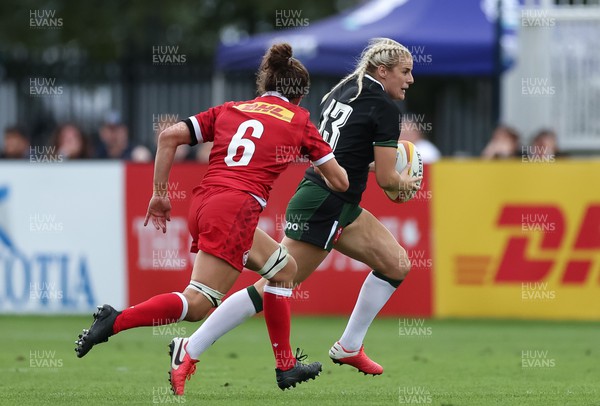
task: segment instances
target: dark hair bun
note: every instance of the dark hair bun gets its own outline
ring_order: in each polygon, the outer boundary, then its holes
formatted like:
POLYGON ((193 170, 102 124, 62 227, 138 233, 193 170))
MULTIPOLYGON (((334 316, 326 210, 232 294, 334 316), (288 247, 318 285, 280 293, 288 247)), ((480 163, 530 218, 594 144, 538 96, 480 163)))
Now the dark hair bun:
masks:
POLYGON ((290 59, 292 56, 292 48, 290 44, 286 43, 279 43, 271 46, 267 54, 265 68, 269 69, 278 70, 287 67, 290 63, 290 59))
POLYGON ((286 97, 290 100, 307 95, 310 84, 309 73, 299 60, 292 57, 292 48, 290 44, 286 43, 279 43, 271 46, 265 54, 263 58, 257 74, 257 93, 261 95, 266 92, 271 91, 277 91, 286 97))

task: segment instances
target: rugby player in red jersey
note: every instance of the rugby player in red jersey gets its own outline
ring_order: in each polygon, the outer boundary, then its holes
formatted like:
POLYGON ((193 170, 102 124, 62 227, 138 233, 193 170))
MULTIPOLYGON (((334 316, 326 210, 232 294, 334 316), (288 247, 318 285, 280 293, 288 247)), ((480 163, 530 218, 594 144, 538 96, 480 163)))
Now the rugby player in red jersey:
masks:
MULTIPOLYGON (((298 267, 295 282, 300 283, 310 276, 332 249, 364 263, 373 269, 364 282, 354 309, 342 336, 328 351, 333 363, 349 365, 366 374, 381 375, 384 368, 366 355, 363 342, 371 323, 410 271, 410 260, 406 251, 377 218, 360 206, 371 162, 375 162, 374 170, 379 187, 389 191, 416 190, 421 177, 410 177, 407 166, 400 174, 396 170, 396 155, 401 118, 394 100, 403 100, 407 89, 414 81, 412 76, 413 60, 409 50, 397 42, 386 37, 372 40, 359 59, 355 71, 342 80, 323 98, 320 128, 323 138, 330 143, 341 166, 347 170, 350 185, 347 191, 339 193, 331 188, 315 169, 309 168, 287 207, 284 244, 295 259, 298 267)), ((265 280, 261 279, 252 286, 232 294, 189 338, 188 351, 191 357, 197 359, 220 337, 263 309, 262 293, 265 280)), ((257 242, 269 236, 257 228, 248 266, 252 270, 255 257, 263 258, 268 253, 261 253, 257 242)))
MULTIPOLYGON (((190 283, 184 291, 162 294, 120 312, 108 305, 101 306, 95 314, 92 326, 81 334, 76 342, 77 357, 83 357, 95 345, 107 341, 110 336, 134 327, 167 324, 182 320, 198 321, 204 318, 212 307, 217 307, 226 293, 231 288, 247 261, 260 214, 267 203, 272 184, 292 160, 281 153, 306 155, 320 171, 334 190, 345 191, 349 185, 346 171, 339 166, 330 148, 310 121, 308 111, 298 106, 309 85, 309 75, 303 65, 292 57, 292 47, 287 44, 275 44, 264 56, 257 76, 258 98, 249 101, 229 102, 193 116, 160 133, 154 171, 154 192, 148 208, 145 224, 151 221, 157 230, 166 231, 171 209, 166 187, 176 148, 180 145, 214 141, 208 169, 200 185, 194 188, 188 222, 193 241, 192 252, 197 252, 190 283)), ((260 240, 260 251, 272 253, 261 265, 253 264, 261 276, 269 280, 264 290, 264 307, 265 319, 276 360, 276 375, 278 386, 285 389, 317 376, 321 370, 321 363, 303 364, 300 355, 293 356, 290 345, 290 298, 297 265, 284 246, 269 238, 260 240)), ((195 361, 186 354, 187 339, 178 338, 171 341, 172 365, 170 378, 174 394, 183 394, 183 382, 195 372, 195 361)))

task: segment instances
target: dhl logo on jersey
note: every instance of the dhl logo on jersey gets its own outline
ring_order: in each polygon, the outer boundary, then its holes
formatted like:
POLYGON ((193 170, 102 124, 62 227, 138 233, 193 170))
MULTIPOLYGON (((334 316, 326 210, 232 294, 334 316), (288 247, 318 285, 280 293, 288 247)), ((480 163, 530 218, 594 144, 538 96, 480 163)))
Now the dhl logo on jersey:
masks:
MULTIPOLYGON (((513 232, 507 238, 505 246, 496 261, 492 255, 488 256, 456 255, 455 260, 455 275, 457 284, 470 285, 480 285, 487 282, 501 284, 532 284, 532 286, 545 280, 553 273, 557 273, 561 284, 582 285, 589 281, 591 271, 600 267, 600 204, 589 204, 585 209, 580 221, 576 223, 576 231, 571 236, 567 235, 567 217, 558 205, 534 205, 508 204, 502 207, 496 224, 499 229, 506 229, 513 232)), ((590 282, 600 284, 600 278, 590 282)))
POLYGON ((238 110, 251 113, 265 114, 290 123, 294 116, 294 112, 286 108, 279 105, 262 102, 256 102, 252 103, 246 103, 234 106, 238 110))

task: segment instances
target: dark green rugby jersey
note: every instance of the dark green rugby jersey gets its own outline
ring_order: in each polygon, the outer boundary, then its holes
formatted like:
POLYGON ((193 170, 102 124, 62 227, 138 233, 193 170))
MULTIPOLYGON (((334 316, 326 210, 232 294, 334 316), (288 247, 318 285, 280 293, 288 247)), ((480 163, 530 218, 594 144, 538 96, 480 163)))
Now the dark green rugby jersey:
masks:
MULTIPOLYGON (((400 134, 401 116, 399 109, 392 99, 383 89, 382 85, 369 77, 365 77, 361 94, 354 100, 349 102, 356 94, 358 90, 356 80, 352 79, 333 91, 323 103, 320 119, 319 130, 325 141, 329 143, 333 150, 338 163, 347 171, 350 185, 348 191, 341 193, 332 191, 330 192, 349 202, 360 202, 362 194, 366 188, 369 164, 374 161, 374 146, 383 146, 397 148, 398 140, 400 134)), ((310 180, 328 189, 321 177, 319 177, 311 166, 305 173, 305 178, 310 180)))

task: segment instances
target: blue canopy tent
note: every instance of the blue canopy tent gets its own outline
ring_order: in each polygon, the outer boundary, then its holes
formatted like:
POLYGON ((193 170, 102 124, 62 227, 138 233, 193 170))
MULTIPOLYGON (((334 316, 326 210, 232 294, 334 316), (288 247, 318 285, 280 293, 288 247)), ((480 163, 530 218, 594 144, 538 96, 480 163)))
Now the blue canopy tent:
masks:
MULTIPOLYGON (((371 37, 389 37, 408 47, 413 54, 415 75, 467 75, 490 76, 497 72, 496 61, 495 16, 496 0, 374 0, 365 4, 332 17, 300 27, 292 28, 253 36, 231 44, 221 44, 217 52, 216 65, 221 71, 252 71, 256 69, 264 52, 272 43, 285 41, 292 44, 296 57, 303 62, 311 74, 344 75, 352 70, 356 60, 371 37)), ((286 19, 282 18, 279 24, 286 24, 286 19)))

